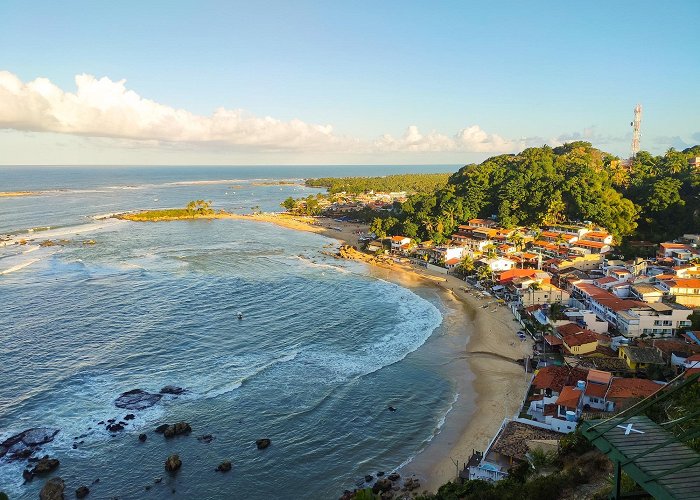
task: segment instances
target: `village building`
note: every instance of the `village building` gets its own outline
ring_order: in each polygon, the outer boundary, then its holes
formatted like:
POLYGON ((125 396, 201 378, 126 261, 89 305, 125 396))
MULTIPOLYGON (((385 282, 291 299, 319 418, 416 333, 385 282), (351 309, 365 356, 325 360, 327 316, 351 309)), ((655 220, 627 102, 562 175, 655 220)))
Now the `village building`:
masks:
POLYGON ((540 424, 511 420, 503 423, 495 438, 490 443, 479 463, 469 467, 469 479, 479 479, 491 481, 498 481, 508 476, 508 470, 519 463, 526 461, 529 449, 528 442, 535 441, 558 441, 563 435, 553 431, 540 424))
POLYGON ((618 350, 618 354, 621 359, 623 359, 631 370, 644 370, 654 366, 664 366, 665 362, 660 351, 658 349, 651 347, 627 346, 620 346, 618 350))

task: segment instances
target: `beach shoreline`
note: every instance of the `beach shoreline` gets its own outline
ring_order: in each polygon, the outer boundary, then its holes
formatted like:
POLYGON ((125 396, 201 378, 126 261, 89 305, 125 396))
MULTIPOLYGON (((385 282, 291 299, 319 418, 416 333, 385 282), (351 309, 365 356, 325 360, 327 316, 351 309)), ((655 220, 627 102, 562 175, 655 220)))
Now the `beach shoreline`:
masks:
MULTIPOLYGON (((448 327, 449 333, 465 340, 464 344, 456 343, 452 361, 456 362, 455 387, 459 388, 465 382, 460 377, 470 375, 469 379, 474 395, 473 401, 464 402, 449 412, 439 434, 403 470, 424 480, 422 488, 433 493, 442 485, 455 479, 474 450, 484 451, 504 420, 513 416, 521 405, 531 377, 517 361, 533 353, 531 339, 521 342, 516 334, 520 326, 506 305, 498 305, 494 299, 482 299, 463 281, 451 275, 443 275, 407 264, 379 262, 368 259, 360 259, 374 269, 371 274, 409 288, 425 285, 441 288, 443 302, 450 298, 458 302, 464 309, 464 316, 455 315, 448 327), (471 373, 459 374, 464 369, 471 373)), ((286 228, 317 233, 338 240, 347 245, 358 245, 358 233, 367 232, 367 226, 321 217, 314 218, 275 214, 257 214, 249 216, 235 216, 231 218, 272 223, 286 228)))

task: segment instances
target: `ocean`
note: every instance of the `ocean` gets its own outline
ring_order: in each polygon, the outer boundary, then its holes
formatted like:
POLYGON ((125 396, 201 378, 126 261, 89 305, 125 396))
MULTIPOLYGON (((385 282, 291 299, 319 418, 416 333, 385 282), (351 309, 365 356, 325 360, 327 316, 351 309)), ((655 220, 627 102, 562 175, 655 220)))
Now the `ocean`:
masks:
MULTIPOLYGON (((444 342, 443 316, 451 313, 433 287, 406 288, 372 274, 364 264, 333 259, 320 252, 337 246, 336 240, 262 223, 234 220, 133 223, 102 217, 119 211, 183 206, 192 199, 212 200, 214 207, 240 213, 278 210, 281 200, 321 192, 300 183, 306 177, 454 171, 456 166, 400 167, 0 167, 0 191, 36 191, 34 196, 0 198, 0 234, 29 235, 62 242, 59 246, 11 245, 0 249, 0 442, 31 427, 61 430, 39 453, 58 458, 62 464, 55 473, 65 480, 68 494, 83 483, 91 487, 91 498, 338 498, 343 490, 361 485, 365 474, 402 469, 426 447, 436 434, 459 396, 457 387, 438 355, 444 342), (133 388, 155 393, 168 384, 185 389, 181 395, 165 395, 151 408, 135 411, 116 408, 114 399, 133 388), (168 439, 153 432, 156 425, 188 421, 193 433, 168 439), (175 476, 165 472, 162 464, 170 453, 178 453, 184 465, 175 476), (123 420, 128 412, 135 415, 120 432, 108 432, 100 422, 123 420), (231 473, 214 472, 223 459, 234 462, 231 473), (257 450, 256 439, 271 438, 270 448, 257 450), (145 443, 136 439, 141 432, 149 436, 145 443), (210 443, 196 438, 211 434, 210 443), (277 185, 278 179, 298 183, 277 185)), ((0 489, 13 498, 36 498, 44 480, 40 478, 25 484, 21 476, 27 461, 12 461, 0 458, 0 489)))

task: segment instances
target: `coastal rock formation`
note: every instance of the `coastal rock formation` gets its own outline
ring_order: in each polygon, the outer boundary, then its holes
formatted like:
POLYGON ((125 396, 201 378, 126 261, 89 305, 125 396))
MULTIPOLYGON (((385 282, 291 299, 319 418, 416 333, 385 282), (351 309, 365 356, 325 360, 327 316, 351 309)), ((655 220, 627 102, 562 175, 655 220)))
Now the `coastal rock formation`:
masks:
POLYGON ((226 472, 230 471, 232 467, 232 463, 231 462, 226 460, 226 461, 221 462, 217 467, 216 471, 222 472, 226 472))
POLYGON ((140 389, 135 389, 122 393, 115 401, 115 406, 119 408, 134 410, 142 410, 150 407, 156 404, 162 398, 162 394, 155 394, 149 393, 140 389))
POLYGON ((64 481, 59 477, 53 477, 46 482, 42 488, 39 495, 40 500, 63 500, 64 496, 63 494, 65 486, 64 481))
POLYGON ((182 421, 175 424, 171 425, 164 429, 163 433, 166 438, 170 438, 178 435, 187 434, 191 432, 191 427, 189 423, 182 421))
POLYGON ((109 424, 106 428, 108 431, 113 432, 118 432, 123 430, 124 426, 120 423, 115 423, 113 424, 109 424))
POLYGON ((214 438, 213 435, 209 434, 205 434, 207 435, 203 435, 196 438, 200 442, 207 443, 207 444, 212 442, 214 438))
POLYGON ((393 485, 391 481, 387 478, 383 478, 376 481, 372 488, 372 491, 374 494, 387 492, 392 490, 393 485))
POLYGON ((365 482, 369 483, 370 482, 375 478, 371 475, 366 475, 364 478, 365 482))
POLYGON ((31 482, 33 479, 33 474, 30 470, 26 469, 25 469, 22 474, 23 478, 25 481, 26 482, 31 482))
POLYGON ((133 420, 135 419, 135 415, 130 413, 130 414, 125 415, 124 420, 128 421, 133 420))
POLYGON ((157 433, 162 434, 166 431, 165 430, 170 426, 167 424, 162 424, 157 427, 153 430, 157 433))
POLYGON ((398 481, 400 478, 401 477, 399 473, 393 472, 386 477, 390 480, 393 481, 398 481))
POLYGON ((11 460, 18 460, 28 458, 41 445, 51 442, 60 431, 59 429, 41 428, 31 428, 8 438, 0 444, 0 459, 9 453, 11 460))
POLYGON ((160 394, 179 395, 185 392, 185 389, 175 386, 171 385, 167 385, 160 389, 160 394))
POLYGON ((181 467, 182 463, 177 454, 174 454, 169 456, 166 460, 164 464, 166 470, 170 472, 175 472, 181 467))
POLYGON ((35 466, 31 471, 33 475, 44 474, 51 472, 60 466, 60 461, 57 459, 53 459, 46 455, 37 462, 35 466))
POLYGON ((76 498, 81 499, 86 497, 90 492, 89 488, 87 486, 83 485, 76 489, 75 494, 76 498))
POLYGON ((271 440, 268 438, 264 438, 256 440, 256 445, 259 450, 265 449, 271 445, 271 440))
POLYGON ((140 435, 139 433, 138 440, 141 442, 145 442, 147 439, 147 435, 145 433, 141 433, 140 435))

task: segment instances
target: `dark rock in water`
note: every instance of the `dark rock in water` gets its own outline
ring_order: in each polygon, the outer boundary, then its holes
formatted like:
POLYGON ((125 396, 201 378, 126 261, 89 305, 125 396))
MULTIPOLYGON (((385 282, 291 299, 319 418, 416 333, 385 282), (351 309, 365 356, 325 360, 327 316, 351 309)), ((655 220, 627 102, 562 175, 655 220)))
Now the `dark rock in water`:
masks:
POLYGON ((24 450, 28 448, 34 451, 41 445, 51 442, 60 431, 58 429, 40 428, 31 428, 8 438, 0 444, 0 458, 4 457, 8 452, 12 455, 26 453, 24 450))
POLYGON ((401 477, 399 473, 393 472, 387 476, 388 479, 392 481, 396 481, 400 479, 400 477, 401 477))
POLYGON ((53 477, 46 482, 42 488, 39 495, 40 500, 63 500, 64 498, 63 494, 65 486, 64 481, 59 477, 53 477))
POLYGON ((169 426, 168 424, 162 424, 155 428, 154 431, 157 433, 163 434, 165 431, 169 426))
POLYGON ((178 435, 187 434, 191 432, 191 426, 186 422, 182 421, 175 424, 169 426, 165 429, 163 433, 166 438, 170 438, 178 435))
POLYGON ((124 421, 119 421, 119 425, 125 426, 129 424, 128 423, 124 421))
POLYGON ((147 485, 144 487, 145 491, 151 491, 149 490, 153 487, 151 485, 147 485))
POLYGON ((104 425, 105 423, 105 421, 100 421, 99 420, 98 425, 104 425))
POLYGON ((371 482, 374 478, 372 475, 366 475, 364 478, 367 483, 371 482))
POLYGON ((28 459, 34 453, 34 449, 28 447, 16 452, 12 453, 8 457, 10 461, 23 460, 28 459))
POLYGON ((23 478, 26 482, 30 482, 32 481, 34 476, 32 472, 30 470, 26 469, 25 469, 22 474, 23 478))
POLYGON ((391 491, 393 484, 388 478, 378 479, 372 488, 372 492, 376 494, 381 492, 382 493, 386 492, 391 491))
POLYGON ((377 477, 380 477, 384 476, 385 473, 383 471, 379 471, 376 473, 377 477))
POLYGON ((394 412, 398 410, 394 407, 393 406, 389 406, 388 409, 390 412, 394 412))
POLYGON ((138 438, 139 441, 141 442, 145 442, 147 439, 147 435, 145 433, 141 433, 138 438))
POLYGON ((120 423, 116 423, 108 425, 106 429, 111 432, 118 432, 123 430, 124 428, 124 426, 120 423))
POLYGON ((72 448, 72 449, 76 449, 78 448, 78 444, 77 443, 73 443, 72 448))
POLYGON ((256 445, 259 450, 265 449, 271 445, 271 440, 268 438, 264 438, 256 440, 256 445))
POLYGON ((209 434, 205 435, 203 435, 198 437, 197 440, 204 443, 208 443, 207 444, 212 442, 214 438, 213 435, 209 434))
POLYGON ((111 424, 111 423, 115 423, 116 421, 116 419, 114 418, 110 419, 108 419, 107 422, 111 424))
POLYGON ((89 488, 87 486, 83 485, 76 489, 75 494, 76 498, 81 499, 86 497, 90 492, 89 488))
POLYGON ((230 471, 232 467, 232 463, 231 462, 226 460, 222 462, 218 465, 216 470, 220 472, 226 472, 230 471))
POLYGON ((124 418, 124 420, 128 421, 130 420, 134 420, 136 416, 135 415, 130 413, 131 414, 127 414, 124 418))
POLYGON ((155 394, 149 393, 140 389, 135 389, 122 393, 115 401, 115 406, 119 408, 133 410, 142 410, 150 407, 154 405, 162 398, 162 394, 155 394))
POLYGON ((185 392, 185 389, 176 386, 170 385, 168 385, 161 388, 160 393, 161 394, 179 395, 185 392))
POLYGON ((170 472, 175 472, 181 467, 182 463, 177 454, 174 454, 169 456, 166 460, 164 465, 166 470, 170 472))
POLYGON ((43 474, 51 472, 59 467, 60 463, 58 459, 53 459, 48 457, 48 455, 40 459, 32 470, 31 472, 36 475, 37 474, 43 474))
POLYGON ((92 483, 92 485, 98 484, 100 481, 99 477, 98 479, 97 477, 92 483))
POLYGON ((162 482, 162 477, 158 477, 154 479, 154 483, 157 484, 162 482))

